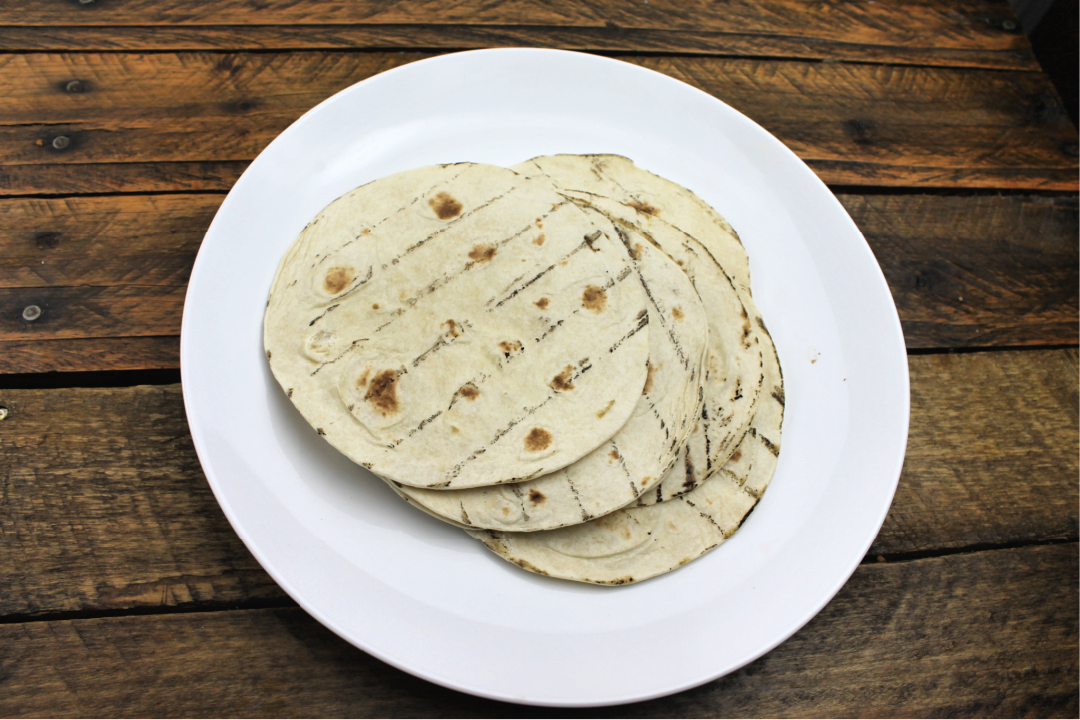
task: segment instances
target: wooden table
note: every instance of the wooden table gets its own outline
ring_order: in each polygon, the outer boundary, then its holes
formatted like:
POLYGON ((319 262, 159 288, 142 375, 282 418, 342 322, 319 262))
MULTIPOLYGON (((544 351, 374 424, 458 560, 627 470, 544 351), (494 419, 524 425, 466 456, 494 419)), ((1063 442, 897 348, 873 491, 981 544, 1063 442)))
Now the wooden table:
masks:
POLYGON ((1005 0, 678 2, 671 0, 432 2, 236 0, 26 0, 0 3, 0 265, 0 478, 0 716, 550 715, 558 713, 479 700, 414 679, 347 645, 300 610, 255 562, 216 506, 192 447, 179 388, 178 338, 186 281, 203 233, 228 189, 258 151, 309 107, 372 74, 437 53, 491 46, 545 46, 600 52, 665 73, 713 94, 756 120, 800 155, 835 192, 866 236, 892 288, 909 347, 912 411, 907 460, 891 512, 864 562, 837 597, 806 627, 777 649, 730 676, 672 697, 626 707, 568 714, 598 716, 1078 716, 1078 276, 1077 135, 1005 0))

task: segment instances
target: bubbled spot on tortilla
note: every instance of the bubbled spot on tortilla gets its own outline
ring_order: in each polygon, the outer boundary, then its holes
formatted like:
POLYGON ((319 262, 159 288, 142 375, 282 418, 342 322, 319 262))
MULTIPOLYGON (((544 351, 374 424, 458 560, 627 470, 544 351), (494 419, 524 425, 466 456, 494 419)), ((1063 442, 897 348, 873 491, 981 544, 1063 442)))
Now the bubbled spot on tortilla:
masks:
POLYGON ((488 262, 496 255, 497 251, 495 246, 484 244, 476 244, 468 254, 468 256, 472 261, 480 263, 488 262))
POLYGON ((676 307, 672 309, 672 314, 675 320, 680 321, 684 319, 685 315, 681 308, 682 307, 676 307))
POLYGON ((542 310, 546 309, 550 303, 550 299, 546 297, 543 297, 533 303, 542 310))
POLYGON ((396 391, 396 383, 397 377, 395 371, 391 369, 386 369, 378 373, 372 380, 364 399, 373 405, 384 417, 399 411, 399 402, 396 391))
POLYGON ((429 199, 428 203, 439 219, 448 220, 456 217, 461 214, 463 207, 461 203, 446 192, 440 192, 433 197, 429 199))
POLYGON ((607 296, 605 290, 601 287, 594 285, 590 285, 585 290, 582 296, 582 303, 585 308, 595 313, 600 313, 605 309, 607 302, 607 296))
POLYGON ((533 243, 538 246, 542 246, 545 242, 546 238, 544 233, 540 233, 535 239, 534 237, 533 243))
POLYGON ((477 397, 479 397, 480 393, 479 389, 474 385, 470 383, 463 386, 458 390, 458 395, 470 401, 475 401, 477 397))
POLYGON ((339 294, 347 287, 353 276, 353 269, 345 267, 335 266, 328 271, 324 277, 323 282, 323 288, 328 294, 335 295, 339 294))
POLYGON ((552 433, 545 429, 537 427, 533 427, 524 440, 525 448, 531 452, 538 452, 544 450, 550 446, 553 438, 552 433))
POLYGON ((563 392, 571 390, 575 387, 571 380, 573 375, 574 369, 572 365, 567 365, 562 372, 555 376, 549 385, 558 392, 563 392))
POLYGON ((498 345, 502 351, 505 358, 510 358, 515 353, 521 350, 523 346, 519 341, 501 341, 498 345))
POLYGON ((535 488, 529 490, 528 496, 530 501, 534 504, 541 504, 546 500, 546 496, 541 492, 535 488))

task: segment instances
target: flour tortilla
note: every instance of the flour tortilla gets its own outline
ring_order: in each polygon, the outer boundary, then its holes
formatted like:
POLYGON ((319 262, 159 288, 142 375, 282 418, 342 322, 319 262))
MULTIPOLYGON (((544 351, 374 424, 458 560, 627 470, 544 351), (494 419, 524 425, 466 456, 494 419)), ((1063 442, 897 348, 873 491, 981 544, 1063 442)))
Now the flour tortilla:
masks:
MULTIPOLYGON (((617 230, 627 247, 634 248, 635 269, 649 301, 650 333, 649 375, 632 417, 609 441, 578 461, 558 471, 523 483, 456 490, 434 490, 404 487, 396 488, 406 499, 436 517, 463 527, 513 531, 540 531, 584 522, 625 506, 656 485, 675 460, 698 417, 703 400, 702 367, 709 348, 706 310, 692 283, 678 265, 632 229, 617 230)), ((598 225, 611 222, 601 216, 595 219, 598 225)))
POLYGON ((735 533, 759 499, 750 488, 765 488, 773 470, 763 466, 753 466, 742 484, 728 473, 718 472, 694 490, 668 501, 645 507, 624 508, 587 523, 536 533, 514 533, 474 530, 466 531, 505 559, 529 571, 558 578, 602 585, 622 585, 641 581, 681 567, 719 545, 735 533))
MULTIPOLYGON (((726 463, 751 426, 764 378, 764 366, 776 352, 761 347, 772 340, 757 337, 765 328, 750 294, 747 254, 733 229, 718 213, 689 190, 635 166, 629 159, 613 155, 556 155, 535 158, 514 166, 514 170, 542 182, 580 203, 598 208, 622 222, 637 228, 660 245, 693 276, 718 264, 724 277, 713 282, 703 278, 704 287, 715 291, 719 285, 728 297, 705 303, 714 323, 728 332, 714 332, 713 342, 726 338, 721 354, 711 361, 712 371, 706 378, 706 411, 677 462, 654 491, 639 498, 639 505, 659 502, 692 490, 726 463), (716 406, 712 415, 708 415, 710 395, 716 406), (759 355, 746 359, 749 344, 755 346, 750 352, 759 355), (726 384, 717 385, 718 374, 726 384), (719 398, 735 400, 721 404, 719 398), (696 235, 683 230, 690 227, 696 235), (726 364, 716 358, 728 358, 726 364)), ((771 370, 779 375, 779 365, 771 370)))
POLYGON ((459 488, 513 482, 547 474, 576 461, 607 441, 630 418, 646 380, 649 334, 646 299, 621 240, 595 225, 583 211, 547 188, 499 167, 464 163, 406 171, 359 187, 328 206, 302 233, 282 261, 272 287, 264 323, 264 347, 275 377, 309 423, 341 452, 384 478, 415 487, 459 488))

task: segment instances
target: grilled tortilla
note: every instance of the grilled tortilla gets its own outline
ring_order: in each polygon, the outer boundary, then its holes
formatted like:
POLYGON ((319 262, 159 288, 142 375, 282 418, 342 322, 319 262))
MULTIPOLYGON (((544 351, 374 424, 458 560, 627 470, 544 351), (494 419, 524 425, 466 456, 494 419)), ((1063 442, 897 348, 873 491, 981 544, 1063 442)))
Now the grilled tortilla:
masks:
POLYGON ((282 260, 270 293, 264 324, 264 347, 274 375, 305 419, 339 451, 382 477, 414 487, 458 488, 516 482, 550 473, 587 455, 614 435, 630 419, 646 381, 649 340, 647 299, 619 236, 597 226, 579 207, 545 187, 499 167, 465 163, 421 168, 371 182, 334 201, 308 225, 282 260))
MULTIPOLYGON (((434 516, 463 527, 516 531, 539 531, 584 522, 623 507, 654 487, 681 451, 685 439, 698 418, 703 401, 702 366, 708 347, 708 322, 704 305, 689 278, 675 263, 631 228, 615 229, 632 252, 636 273, 648 300, 650 351, 648 377, 632 417, 612 438, 591 453, 563 469, 522 483, 455 490, 434 490, 397 486, 400 494, 434 516)), ((601 215, 596 224, 612 227, 601 215)))

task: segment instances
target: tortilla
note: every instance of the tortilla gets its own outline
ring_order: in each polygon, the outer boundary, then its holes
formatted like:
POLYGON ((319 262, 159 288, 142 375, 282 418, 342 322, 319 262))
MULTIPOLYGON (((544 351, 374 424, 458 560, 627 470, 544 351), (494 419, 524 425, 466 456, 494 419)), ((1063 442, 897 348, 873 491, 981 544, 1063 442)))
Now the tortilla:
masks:
POLYGON ((708 271, 709 276, 696 286, 714 294, 720 287, 726 297, 717 296, 705 305, 713 327, 713 342, 721 341, 721 352, 710 361, 710 371, 706 377, 706 402, 703 414, 680 458, 653 493, 642 496, 639 505, 658 502, 692 490, 723 465, 733 453, 751 426, 764 376, 764 360, 759 345, 758 328, 765 328, 749 293, 749 271, 746 253, 733 230, 719 214, 687 189, 635 166, 631 160, 615 155, 560 155, 539 157, 514 166, 515 170, 541 182, 582 204, 598 208, 623 223, 637 228, 669 254, 692 276, 708 271), (688 226, 711 242, 708 246, 684 230, 688 226), (742 279, 738 281, 718 257, 724 257, 742 279), (713 267, 720 266, 719 276, 713 267))
POLYGON ((634 265, 649 302, 650 332, 649 374, 631 419, 607 442, 573 464, 547 475, 521 483, 455 490, 435 490, 405 487, 396 488, 406 499, 436 517, 463 527, 513 531, 539 531, 584 522, 624 506, 655 486, 675 460, 697 418, 703 401, 702 365, 710 344, 705 307, 688 277, 671 259, 630 228, 618 230, 625 245, 633 249, 634 265))
POLYGON ((421 168, 376 180, 332 202, 305 229, 283 259, 271 289, 264 324, 264 349, 276 378, 308 422, 336 449, 384 478, 415 487, 458 488, 515 482, 547 474, 578 460, 611 438, 630 418, 646 380, 649 337, 646 298, 621 240, 594 224, 583 211, 549 189, 500 167, 464 163, 421 168))
POLYGON ((772 470, 753 465, 745 483, 741 484, 727 473, 717 473, 697 488, 676 498, 650 506, 625 508, 583 524, 538 533, 511 533, 481 530, 466 531, 505 559, 531 572, 569 580, 604 585, 622 585, 642 581, 675 569, 698 558, 730 538, 741 525, 758 500, 749 488, 767 485, 772 470))

